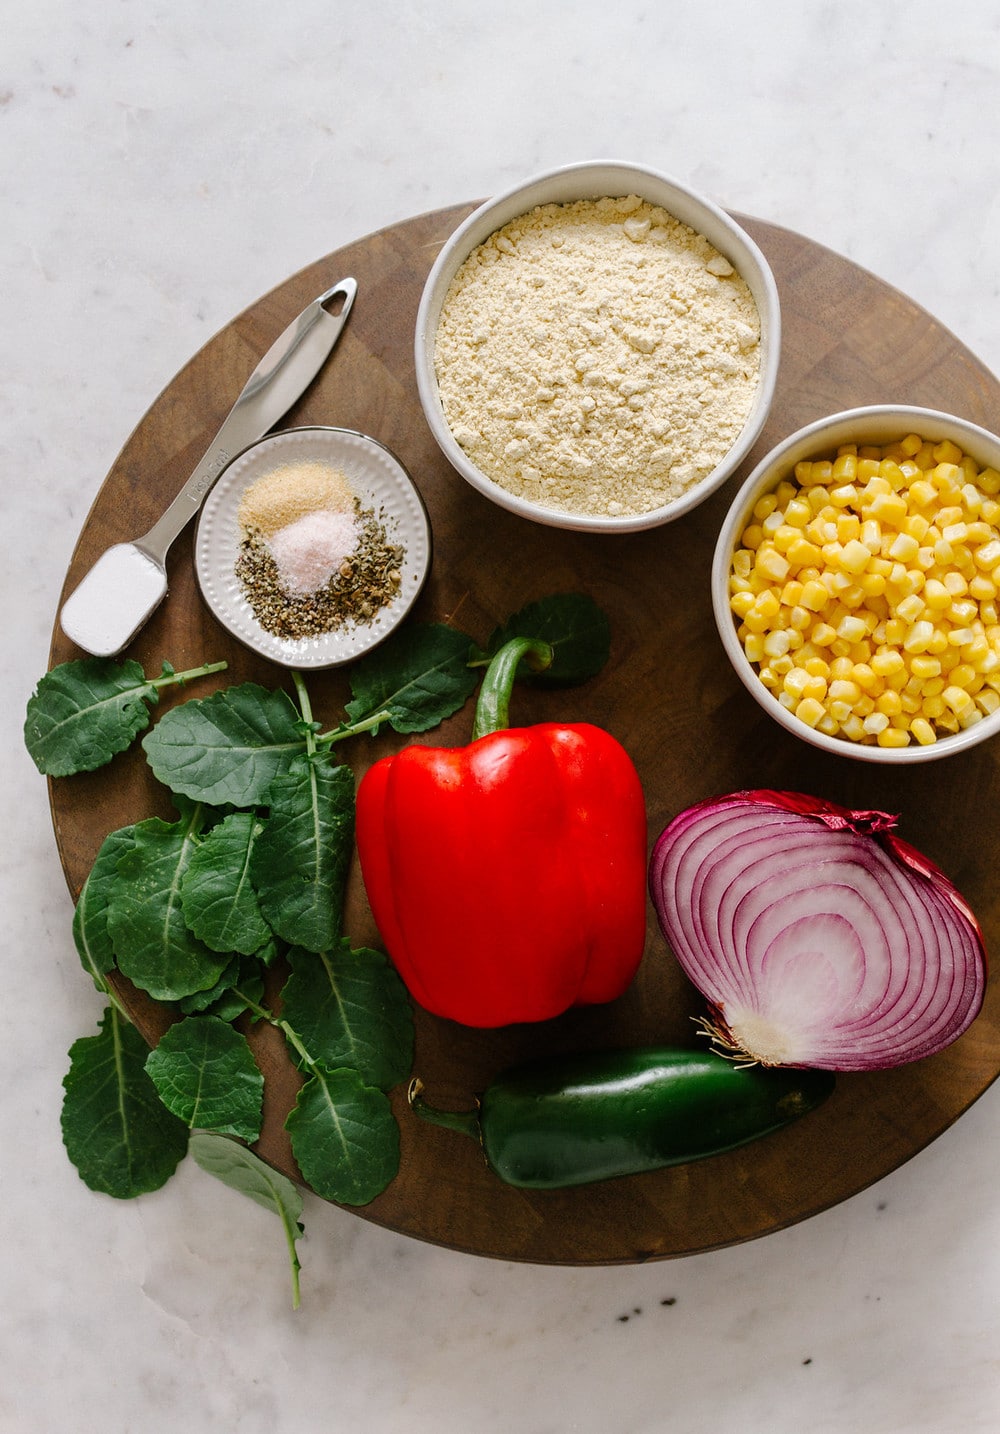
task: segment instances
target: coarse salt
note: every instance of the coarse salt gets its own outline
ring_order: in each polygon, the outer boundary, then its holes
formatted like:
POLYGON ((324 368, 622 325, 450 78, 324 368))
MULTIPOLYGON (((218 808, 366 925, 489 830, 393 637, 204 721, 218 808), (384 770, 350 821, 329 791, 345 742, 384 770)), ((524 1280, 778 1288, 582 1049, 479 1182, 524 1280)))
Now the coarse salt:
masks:
POLYGON ((279 579, 285 592, 291 597, 307 597, 320 591, 354 551, 359 539, 358 525, 354 513, 321 509, 306 514, 275 532, 267 543, 278 570, 279 579))

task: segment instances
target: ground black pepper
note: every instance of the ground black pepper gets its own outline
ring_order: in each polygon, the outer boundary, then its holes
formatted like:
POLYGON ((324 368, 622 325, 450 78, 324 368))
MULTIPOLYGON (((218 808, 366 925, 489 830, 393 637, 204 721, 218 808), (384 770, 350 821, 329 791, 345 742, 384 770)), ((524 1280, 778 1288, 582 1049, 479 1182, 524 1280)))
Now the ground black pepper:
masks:
POLYGON ((290 597, 282 587, 278 568, 263 536, 253 531, 243 539, 234 570, 255 617, 263 628, 279 638, 294 639, 323 635, 353 623, 369 623, 380 610, 392 601, 399 591, 405 548, 389 542, 384 524, 373 509, 362 510, 356 502, 355 509, 360 535, 356 548, 324 587, 305 597, 290 597))

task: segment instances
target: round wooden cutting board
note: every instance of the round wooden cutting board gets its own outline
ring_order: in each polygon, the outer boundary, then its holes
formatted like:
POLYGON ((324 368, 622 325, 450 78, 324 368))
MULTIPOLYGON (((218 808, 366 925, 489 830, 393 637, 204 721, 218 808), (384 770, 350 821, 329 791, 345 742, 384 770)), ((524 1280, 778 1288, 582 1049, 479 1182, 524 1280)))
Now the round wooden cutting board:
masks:
MULTIPOLYGON (((426 503, 434 532, 434 564, 414 620, 450 621, 483 642, 498 623, 532 600, 557 591, 586 591, 608 612, 613 635, 612 657, 601 677, 573 691, 516 693, 513 721, 588 720, 611 729, 631 752, 647 792, 650 843, 678 810, 701 798, 751 786, 803 790, 852 807, 898 811, 901 835, 941 865, 977 910, 990 951, 1000 948, 999 830, 1000 746, 994 742, 946 761, 893 770, 819 753, 778 728, 746 693, 728 665, 712 620, 708 578, 716 532, 744 474, 786 433, 824 414, 867 403, 902 402, 944 409, 993 429, 1000 420, 1000 387, 986 369, 926 312, 872 276, 811 241, 756 220, 742 219, 774 268, 783 308, 782 356, 774 410, 742 473, 690 515, 655 531, 619 537, 566 532, 525 522, 475 494, 442 459, 422 418, 413 377, 412 342, 420 290, 441 244, 473 206, 466 205, 412 219, 363 239, 295 275, 234 320, 188 363, 145 415, 109 474, 81 533, 64 596, 108 544, 144 533, 193 470, 257 360, 279 332, 315 295, 349 274, 359 282, 357 303, 339 345, 317 381, 281 426, 328 424, 361 430, 386 444, 408 468, 426 503)), ((671 1257, 724 1246, 776 1231, 857 1193, 910 1158, 960 1116, 1000 1072, 1000 993, 992 983, 981 1015, 962 1038, 939 1056, 894 1071, 840 1077, 831 1101, 803 1121, 739 1151, 688 1166, 563 1192, 519 1192, 502 1185, 485 1166, 473 1141, 421 1122, 408 1111, 402 1088, 392 1094, 402 1133, 401 1172, 386 1192, 358 1213, 396 1231, 480 1255, 545 1263, 605 1264, 671 1257)), ((612 1006, 579 1010, 546 1025, 477 1032, 417 1012, 416 1071, 434 1104, 462 1108, 501 1068, 538 1053, 659 1042, 692 1044, 700 1004, 665 947, 651 910, 645 959, 631 990, 612 1006)), ((100 771, 49 784, 61 865, 75 897, 106 833, 146 816, 174 814, 138 748, 100 771)), ((226 681, 288 686, 288 674, 238 647, 204 610, 195 584, 189 530, 169 554, 170 596, 128 651, 151 673, 227 658, 226 681)), ((299 1082, 275 1031, 253 1037, 266 1080, 265 1125, 258 1152, 298 1179, 283 1124, 299 1082)), ((308 677, 315 717, 336 722, 349 692, 343 672, 308 677)), ((355 944, 379 944, 356 869, 348 892, 347 933, 355 944)), ((391 734, 358 738, 338 750, 357 773, 405 740, 391 734)), ((166 1027, 167 1012, 123 985, 128 1010, 150 1042, 166 1027)), ((421 741, 453 746, 469 738, 473 703, 421 741)), ((51 662, 81 655, 56 627, 51 662)), ((205 682, 161 705, 209 693, 205 682)))

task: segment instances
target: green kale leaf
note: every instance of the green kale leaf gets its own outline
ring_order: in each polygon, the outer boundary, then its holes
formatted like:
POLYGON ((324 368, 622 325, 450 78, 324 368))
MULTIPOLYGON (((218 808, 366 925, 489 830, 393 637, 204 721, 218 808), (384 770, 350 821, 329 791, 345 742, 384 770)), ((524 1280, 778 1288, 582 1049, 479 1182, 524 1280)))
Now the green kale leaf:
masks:
POLYGON ((187 1150, 188 1126, 165 1108, 144 1066, 149 1049, 139 1033, 113 1007, 106 1010, 98 1035, 80 1038, 70 1047, 70 1068, 63 1082, 64 1092, 61 1120, 62 1136, 69 1158, 89 1188, 124 1200, 159 1188, 169 1179, 187 1150))

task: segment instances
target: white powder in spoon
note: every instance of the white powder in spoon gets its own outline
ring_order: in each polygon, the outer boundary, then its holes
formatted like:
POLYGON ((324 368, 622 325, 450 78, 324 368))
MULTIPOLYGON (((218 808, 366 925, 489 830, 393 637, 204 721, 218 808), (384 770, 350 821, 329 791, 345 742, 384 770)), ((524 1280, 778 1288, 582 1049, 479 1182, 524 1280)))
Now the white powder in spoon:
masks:
POLYGON ((268 545, 277 566, 281 585, 290 597, 307 597, 321 590, 356 548, 359 538, 358 524, 353 512, 321 509, 308 513, 276 531, 269 538, 268 545))

